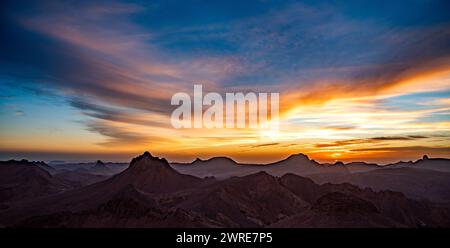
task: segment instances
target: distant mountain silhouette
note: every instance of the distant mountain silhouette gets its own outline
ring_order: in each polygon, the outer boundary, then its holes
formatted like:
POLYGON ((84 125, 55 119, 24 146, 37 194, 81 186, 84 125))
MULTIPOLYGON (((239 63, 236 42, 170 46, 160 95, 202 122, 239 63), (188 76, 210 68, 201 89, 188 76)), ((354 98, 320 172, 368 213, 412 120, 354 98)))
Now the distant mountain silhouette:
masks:
POLYGON ((281 176, 287 173, 292 173, 303 176, 320 173, 348 173, 348 168, 345 166, 339 166, 324 164, 320 164, 314 160, 310 160, 305 154, 298 154, 292 155, 285 159, 274 163, 266 164, 244 164, 238 163, 231 159, 226 157, 216 157, 206 160, 196 160, 191 163, 171 163, 172 167, 176 169, 182 173, 189 174, 201 177, 212 176, 222 179, 234 176, 239 176, 248 175, 262 170, 272 175, 281 176))
POLYGON ((450 159, 433 158, 429 158, 425 154, 423 158, 416 161, 402 162, 384 165, 379 165, 374 163, 356 162, 347 163, 337 162, 333 164, 326 163, 322 164, 308 158, 308 156, 300 153, 292 155, 280 161, 267 164, 246 164, 238 163, 231 159, 226 157, 214 157, 207 160, 196 159, 191 163, 171 163, 172 167, 183 173, 201 177, 208 176, 213 176, 217 178, 226 178, 232 176, 240 176, 260 171, 261 170, 273 175, 280 176, 286 173, 292 173, 303 176, 326 173, 341 173, 345 174, 352 173, 366 172, 379 169, 392 168, 402 168, 404 167, 426 169, 446 172, 450 172, 450 159))
POLYGON ((235 176, 244 176, 260 171, 264 171, 275 176, 282 176, 287 173, 290 173, 311 178, 319 183, 341 183, 348 182, 363 187, 369 187, 378 190, 390 190, 403 192, 409 197, 417 199, 427 199, 439 202, 450 202, 450 159, 432 158, 424 155, 423 158, 416 161, 402 162, 384 165, 380 165, 372 163, 358 162, 353 162, 345 164, 341 162, 337 162, 333 164, 322 164, 310 159, 305 154, 294 154, 283 160, 274 163, 266 164, 241 164, 229 159, 221 157, 212 158, 207 160, 197 160, 192 163, 171 163, 172 167, 183 173, 203 177, 208 176, 223 179, 235 176))

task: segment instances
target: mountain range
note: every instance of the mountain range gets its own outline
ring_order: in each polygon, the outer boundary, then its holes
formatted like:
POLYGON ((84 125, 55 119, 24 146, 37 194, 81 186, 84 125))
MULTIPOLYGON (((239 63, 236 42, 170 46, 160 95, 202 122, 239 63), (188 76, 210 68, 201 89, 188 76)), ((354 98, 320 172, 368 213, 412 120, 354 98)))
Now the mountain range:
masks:
POLYGON ((133 159, 127 166, 100 162, 75 166, 68 169, 40 162, 20 161, 6 161, 0 163, 0 225, 6 227, 446 227, 450 227, 449 174, 446 166, 450 166, 449 160, 424 158, 415 162, 406 162, 383 166, 361 163, 320 164, 301 154, 291 156, 284 160, 266 165, 240 164, 226 157, 203 160, 198 159, 189 164, 169 163, 166 159, 156 157, 146 152, 133 159), (86 178, 82 179, 73 173, 83 173, 86 178), (81 172, 74 167, 87 169, 81 172), (114 174, 112 168, 116 168, 118 172, 114 174), (98 166, 104 174, 99 174, 98 166), (95 176, 103 177, 94 180, 95 176))
POLYGON ((333 164, 322 164, 310 159, 305 154, 296 154, 278 162, 267 164, 244 164, 238 163, 229 158, 223 157, 217 157, 206 160, 197 159, 190 163, 171 163, 171 166, 182 173, 192 175, 199 177, 214 177, 218 179, 225 179, 234 176, 240 176, 249 175, 261 171, 263 171, 271 175, 280 177, 287 173, 289 173, 310 178, 319 184, 328 183, 350 183, 362 187, 368 187, 377 190, 389 190, 403 192, 409 197, 416 199, 426 199, 441 202, 450 202, 450 159, 433 158, 429 158, 425 155, 423 158, 416 161, 401 162, 384 165, 378 165, 373 163, 355 162, 345 164, 341 162, 337 162, 333 164))

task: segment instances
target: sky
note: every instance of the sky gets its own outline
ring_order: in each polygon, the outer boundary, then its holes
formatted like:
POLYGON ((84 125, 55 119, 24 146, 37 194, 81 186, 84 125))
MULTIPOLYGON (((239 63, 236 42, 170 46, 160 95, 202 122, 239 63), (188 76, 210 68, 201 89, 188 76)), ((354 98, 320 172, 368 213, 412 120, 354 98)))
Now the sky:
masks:
POLYGON ((413 160, 424 156, 450 158, 450 2, 429 0, 389 1, 164 1, 1 1, 0 68, 0 159, 62 160, 71 161, 102 159, 108 161, 126 161, 146 150, 173 161, 191 161, 198 157, 228 156, 240 162, 272 162, 297 153, 307 154, 311 158, 322 162, 345 161, 364 161, 384 163, 413 160), (178 92, 193 93, 193 84, 203 84, 203 92, 280 92, 280 124, 278 132, 256 129, 174 129, 170 123, 170 116, 175 107, 170 105, 172 95, 178 92))

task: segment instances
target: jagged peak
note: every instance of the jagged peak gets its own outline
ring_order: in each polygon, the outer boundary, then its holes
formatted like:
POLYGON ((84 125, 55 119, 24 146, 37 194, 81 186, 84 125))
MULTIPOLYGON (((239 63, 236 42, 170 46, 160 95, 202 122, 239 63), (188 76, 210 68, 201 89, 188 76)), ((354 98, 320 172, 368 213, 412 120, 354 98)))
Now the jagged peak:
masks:
POLYGON ((150 152, 146 151, 144 153, 134 158, 133 158, 131 163, 139 161, 143 159, 150 158, 154 158, 151 154, 150 152))
POLYGON ((165 158, 161 158, 153 156, 150 152, 147 151, 143 153, 143 154, 136 157, 132 159, 132 160, 129 167, 133 167, 140 162, 145 160, 161 162, 162 163, 169 168, 171 168, 168 162, 165 158))

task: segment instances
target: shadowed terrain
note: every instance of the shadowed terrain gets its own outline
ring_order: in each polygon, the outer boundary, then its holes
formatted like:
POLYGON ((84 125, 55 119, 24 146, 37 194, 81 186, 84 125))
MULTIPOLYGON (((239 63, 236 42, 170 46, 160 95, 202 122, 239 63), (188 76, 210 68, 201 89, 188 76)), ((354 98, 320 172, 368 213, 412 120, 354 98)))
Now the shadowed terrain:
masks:
MULTIPOLYGON (((147 152, 132 160, 126 169, 112 176, 83 172, 91 176, 84 179, 67 170, 51 174, 45 170, 56 170, 52 167, 41 162, 15 161, 2 162, 0 172, 2 194, 0 214, 0 225, 19 227, 446 227, 450 226, 450 210, 445 189, 433 191, 442 201, 438 202, 423 198, 414 198, 399 192, 381 189, 362 188, 346 182, 335 184, 328 182, 321 184, 299 174, 306 173, 312 177, 316 177, 322 173, 328 177, 333 174, 343 176, 371 175, 378 172, 386 176, 389 169, 397 177, 403 171, 407 173, 432 173, 432 169, 422 169, 424 160, 415 163, 414 168, 394 166, 371 168, 364 172, 360 169, 353 173, 344 165, 322 165, 310 160, 304 155, 292 156, 285 160, 270 165, 240 165, 227 158, 218 158, 205 161, 196 160, 193 164, 179 164, 170 166, 164 158, 155 157, 147 152), (227 167, 236 168, 242 166, 246 175, 224 177, 219 180, 213 177, 202 178, 191 175, 182 174, 174 169, 182 166, 186 168, 213 167, 213 162, 219 163, 215 169, 231 171, 227 167), (292 172, 277 176, 286 166, 290 170, 294 170, 299 167, 297 173, 292 172), (104 180, 95 181, 94 176, 102 176, 104 180)), ((104 172, 110 170, 108 166, 98 161, 92 168, 99 164, 104 172)), ((447 187, 447 184, 438 184, 434 187, 447 187)), ((336 180, 347 181, 336 176, 336 180)))

